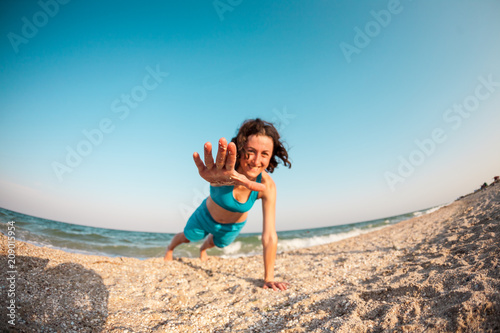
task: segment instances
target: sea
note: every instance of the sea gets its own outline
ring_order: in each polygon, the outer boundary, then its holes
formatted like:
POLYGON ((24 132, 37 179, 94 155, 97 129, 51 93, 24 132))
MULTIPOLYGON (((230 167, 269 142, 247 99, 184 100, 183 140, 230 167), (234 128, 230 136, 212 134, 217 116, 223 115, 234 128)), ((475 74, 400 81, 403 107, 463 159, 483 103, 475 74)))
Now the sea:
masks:
MULTIPOLYGON (((136 232, 92 227, 55 221, 32 216, 0 208, 0 232, 7 236, 9 226, 15 225, 15 239, 35 245, 63 250, 67 252, 115 257, 129 257, 141 259, 163 257, 167 246, 174 235, 169 233, 136 232)), ((380 229, 414 217, 430 213, 443 206, 431 208, 386 218, 369 221, 318 228, 278 232, 278 252, 286 251, 330 243, 380 229)), ((233 243, 223 249, 215 248, 208 250, 207 254, 223 257, 238 257, 262 254, 261 233, 241 233, 233 243)), ((200 242, 179 245, 174 252, 174 257, 199 257, 200 242)))

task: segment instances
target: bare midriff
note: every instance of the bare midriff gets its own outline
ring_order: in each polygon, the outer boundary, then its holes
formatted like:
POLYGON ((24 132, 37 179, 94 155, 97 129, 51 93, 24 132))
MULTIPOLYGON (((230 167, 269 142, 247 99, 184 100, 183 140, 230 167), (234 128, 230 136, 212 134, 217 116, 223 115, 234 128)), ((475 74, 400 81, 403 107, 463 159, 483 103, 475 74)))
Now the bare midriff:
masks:
POLYGON ((224 224, 231 223, 237 223, 244 222, 247 218, 249 212, 242 213, 229 211, 221 207, 214 202, 209 195, 206 202, 207 208, 209 212, 212 217, 216 222, 224 224))

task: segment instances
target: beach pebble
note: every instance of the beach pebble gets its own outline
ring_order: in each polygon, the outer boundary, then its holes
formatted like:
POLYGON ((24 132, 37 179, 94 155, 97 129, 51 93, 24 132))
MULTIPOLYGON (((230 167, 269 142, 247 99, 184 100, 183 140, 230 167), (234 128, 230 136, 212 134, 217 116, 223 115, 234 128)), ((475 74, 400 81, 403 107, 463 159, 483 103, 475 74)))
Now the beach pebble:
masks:
MULTIPOLYGON (((279 254, 276 261, 276 278, 293 283, 288 290, 279 292, 262 289, 263 266, 262 256, 228 259, 212 257, 206 262, 185 257, 165 264, 161 258, 143 260, 81 255, 17 242, 18 270, 16 297, 19 317, 15 328, 20 332, 38 331, 43 332, 230 332, 415 332, 495 331, 499 328, 498 263, 500 238, 500 186, 493 186, 465 197, 434 212, 369 233, 334 243, 279 254)), ((0 235, 1 248, 5 259, 7 237, 0 235)), ((0 314, 5 319, 7 308, 1 307, 0 314)), ((3 293, 8 286, 2 281, 0 287, 3 293)))

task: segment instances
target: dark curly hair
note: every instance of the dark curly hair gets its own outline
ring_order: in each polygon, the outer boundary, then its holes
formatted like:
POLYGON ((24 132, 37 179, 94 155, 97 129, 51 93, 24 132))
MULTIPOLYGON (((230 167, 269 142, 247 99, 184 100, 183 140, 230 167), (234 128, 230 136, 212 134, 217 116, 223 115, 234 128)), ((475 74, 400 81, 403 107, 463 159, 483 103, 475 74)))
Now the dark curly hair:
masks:
POLYGON ((245 120, 239 129, 237 135, 230 141, 235 143, 237 148, 237 161, 235 166, 236 170, 239 166, 239 158, 245 154, 244 148, 249 136, 254 135, 264 135, 270 137, 273 141, 273 150, 269 165, 266 169, 271 174, 278 165, 277 157, 281 160, 283 164, 289 168, 291 168, 291 163, 288 158, 288 153, 282 142, 280 140, 280 136, 277 130, 272 123, 264 121, 259 118, 255 119, 251 119, 245 120))

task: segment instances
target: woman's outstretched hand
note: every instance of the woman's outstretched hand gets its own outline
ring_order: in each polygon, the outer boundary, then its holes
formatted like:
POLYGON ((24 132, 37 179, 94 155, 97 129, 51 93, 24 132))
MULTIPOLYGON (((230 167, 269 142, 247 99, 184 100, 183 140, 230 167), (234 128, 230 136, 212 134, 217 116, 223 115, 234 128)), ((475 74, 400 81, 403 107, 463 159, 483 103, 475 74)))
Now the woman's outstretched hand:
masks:
POLYGON ((211 184, 216 186, 237 185, 242 185, 253 191, 261 191, 265 190, 265 185, 250 180, 245 176, 239 173, 235 169, 236 159, 237 155, 236 146, 232 141, 228 145, 225 138, 221 138, 219 141, 219 145, 215 163, 212 154, 212 146, 210 142, 207 142, 204 146, 204 163, 201 159, 200 155, 195 152, 193 155, 194 161, 198 169, 200 176, 211 184))

